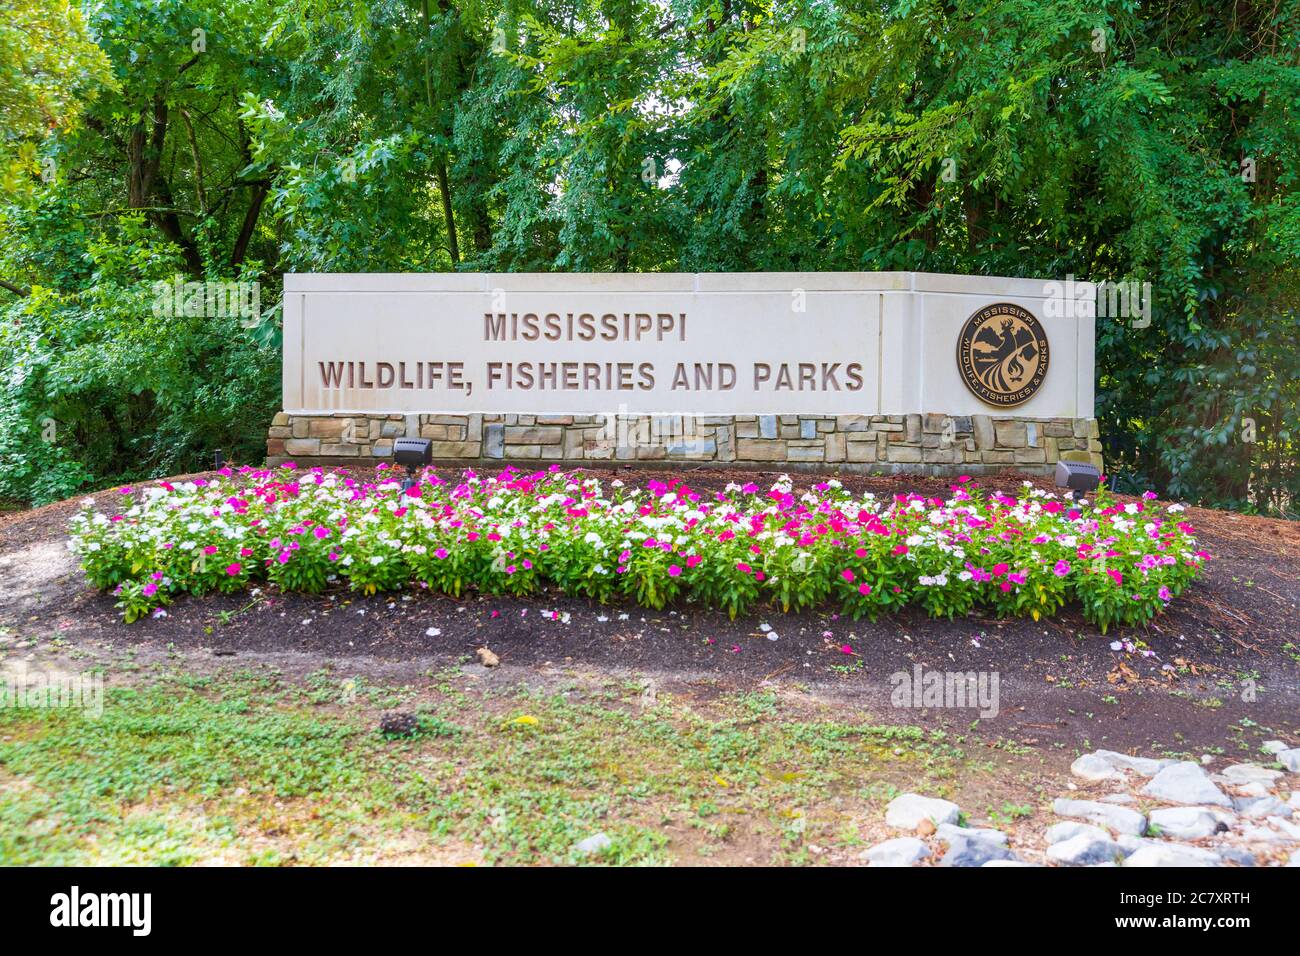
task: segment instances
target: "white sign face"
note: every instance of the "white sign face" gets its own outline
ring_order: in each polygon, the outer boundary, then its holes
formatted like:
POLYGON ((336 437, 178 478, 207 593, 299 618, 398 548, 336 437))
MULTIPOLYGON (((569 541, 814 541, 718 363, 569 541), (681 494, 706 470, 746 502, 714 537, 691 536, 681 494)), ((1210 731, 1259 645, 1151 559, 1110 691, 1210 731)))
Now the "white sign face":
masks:
MULTIPOLYGON (((927 355, 926 296, 954 299, 949 293, 916 291, 911 273, 867 274, 644 275, 289 275, 285 284, 284 410, 295 413, 338 411, 561 414, 876 414, 939 410, 959 415, 980 404, 962 385, 953 355, 964 314, 933 306, 936 321, 954 325, 952 343, 942 354, 927 355), (927 382, 936 399, 963 407, 891 407, 924 403, 927 382)), ((1060 408, 1026 413, 1077 417, 1074 318, 1069 319, 1068 342, 1053 343, 1049 403, 1060 408)), ((997 296, 962 294, 957 311, 998 301, 997 296)), ((1042 288, 1031 280, 999 280, 1042 288)))

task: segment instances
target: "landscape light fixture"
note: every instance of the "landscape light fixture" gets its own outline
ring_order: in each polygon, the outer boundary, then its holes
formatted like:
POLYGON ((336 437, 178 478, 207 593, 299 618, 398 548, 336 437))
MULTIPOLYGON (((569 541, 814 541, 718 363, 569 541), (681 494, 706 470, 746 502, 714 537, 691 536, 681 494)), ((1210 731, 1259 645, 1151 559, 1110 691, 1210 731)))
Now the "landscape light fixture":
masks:
POLYGON ((222 449, 218 448, 214 450, 213 460, 214 458, 214 470, 219 470, 225 466, 225 457, 222 449))
POLYGON ((1057 464, 1055 478, 1056 485, 1060 488, 1066 489, 1070 498, 1075 499, 1079 492, 1089 493, 1095 490, 1100 482, 1100 469, 1088 463, 1061 460, 1057 464))
POLYGON ((395 463, 406 468, 407 476, 402 485, 403 492, 417 484, 416 470, 429 465, 432 460, 432 443, 430 439, 412 438, 398 438, 394 441, 392 456, 395 463))

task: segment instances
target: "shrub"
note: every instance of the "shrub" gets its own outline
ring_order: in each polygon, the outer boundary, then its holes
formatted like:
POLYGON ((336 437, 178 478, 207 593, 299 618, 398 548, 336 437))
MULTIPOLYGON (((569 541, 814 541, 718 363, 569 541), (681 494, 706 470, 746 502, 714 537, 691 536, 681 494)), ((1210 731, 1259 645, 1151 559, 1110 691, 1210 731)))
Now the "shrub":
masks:
POLYGON ((679 482, 651 481, 643 491, 559 470, 481 477, 470 471, 450 483, 428 469, 413 488, 402 491, 399 472, 382 467, 370 481, 341 471, 225 470, 218 479, 158 484, 137 495, 123 487, 123 511, 109 515, 85 508, 72 519, 72 546, 93 584, 115 592, 129 621, 178 594, 230 590, 264 579, 285 590, 317 591, 340 584, 368 594, 416 584, 457 597, 469 590, 525 596, 547 586, 603 602, 622 598, 657 610, 673 602, 724 610, 733 617, 763 602, 788 610, 831 605, 858 619, 916 604, 932 616, 953 618, 981 607, 1001 616, 1046 617, 1073 601, 1104 631, 1113 624, 1138 624, 1156 615, 1195 578, 1206 559, 1176 503, 1159 509, 1150 500, 1118 504, 1102 488, 1091 502, 1072 502, 1025 484, 1018 496, 983 492, 963 477, 946 500, 915 495, 855 496, 831 479, 797 496, 786 477, 767 490, 731 484, 722 492, 698 492, 679 482))

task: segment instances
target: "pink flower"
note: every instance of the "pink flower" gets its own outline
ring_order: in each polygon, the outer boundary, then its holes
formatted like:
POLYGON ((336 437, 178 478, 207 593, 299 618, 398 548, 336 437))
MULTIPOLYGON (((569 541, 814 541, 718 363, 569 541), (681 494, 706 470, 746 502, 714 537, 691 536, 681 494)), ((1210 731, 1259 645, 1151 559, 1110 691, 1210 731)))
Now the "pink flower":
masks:
POLYGON ((447 558, 449 553, 446 548, 438 548, 434 553, 435 557, 441 560, 447 558))
POLYGON ((682 568, 675 564, 673 564, 668 567, 667 572, 670 577, 676 577, 680 576, 682 572, 682 568))
POLYGON ((751 573, 751 567, 747 564, 742 562, 738 562, 736 566, 737 570, 741 572, 746 574, 751 573))
POLYGON ((202 550, 204 555, 209 555, 217 553, 218 549, 216 546, 211 545, 205 546, 202 550))
POLYGON ((226 574, 232 577, 240 574, 242 569, 241 564, 236 562, 229 565, 225 568, 226 574))
POLYGON ((872 591, 872 587, 868 584, 864 583, 858 586, 858 590, 861 595, 866 596, 870 595, 872 591))
POLYGON ((892 550, 892 554, 899 556, 907 554, 909 549, 905 544, 896 545, 892 550))
POLYGON ((1161 586, 1158 591, 1158 596, 1160 600, 1167 603, 1172 599, 1172 594, 1167 586, 1161 586))
POLYGON ((1005 563, 997 563, 992 567, 992 572, 995 577, 1005 574, 1009 569, 1009 565, 1005 563))
POLYGON ((847 644, 845 644, 840 647, 840 651, 845 655, 849 655, 853 654, 853 650, 851 646, 847 644))
POLYGON ((313 531, 314 536, 319 540, 324 540, 330 533, 327 527, 321 526, 317 526, 313 531))
POLYGON ((702 559, 699 555, 692 555, 687 557, 687 568, 693 568, 697 566, 701 563, 702 559))
POLYGON ((847 582, 852 583, 855 579, 855 573, 850 569, 845 568, 841 573, 841 577, 847 582))
POLYGON ((1071 567, 1068 561, 1062 559, 1056 563, 1053 570, 1055 575, 1059 577, 1064 577, 1070 573, 1071 567))

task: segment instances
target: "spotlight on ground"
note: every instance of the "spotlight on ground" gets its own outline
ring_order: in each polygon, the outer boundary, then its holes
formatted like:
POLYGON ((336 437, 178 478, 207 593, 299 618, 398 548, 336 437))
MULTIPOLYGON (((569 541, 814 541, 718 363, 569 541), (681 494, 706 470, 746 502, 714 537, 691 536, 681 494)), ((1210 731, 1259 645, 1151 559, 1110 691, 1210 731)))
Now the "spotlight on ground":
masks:
POLYGON ((1077 497, 1080 492, 1086 493, 1094 491, 1098 487, 1100 480, 1100 470, 1091 464, 1080 462, 1062 460, 1057 463, 1055 478, 1056 484, 1059 488, 1066 489, 1072 499, 1077 497))
POLYGON ((401 490, 405 491, 416 484, 416 470, 429 465, 432 459, 431 440, 416 438, 399 438, 394 441, 392 456, 395 463, 405 468, 407 475, 401 490))

